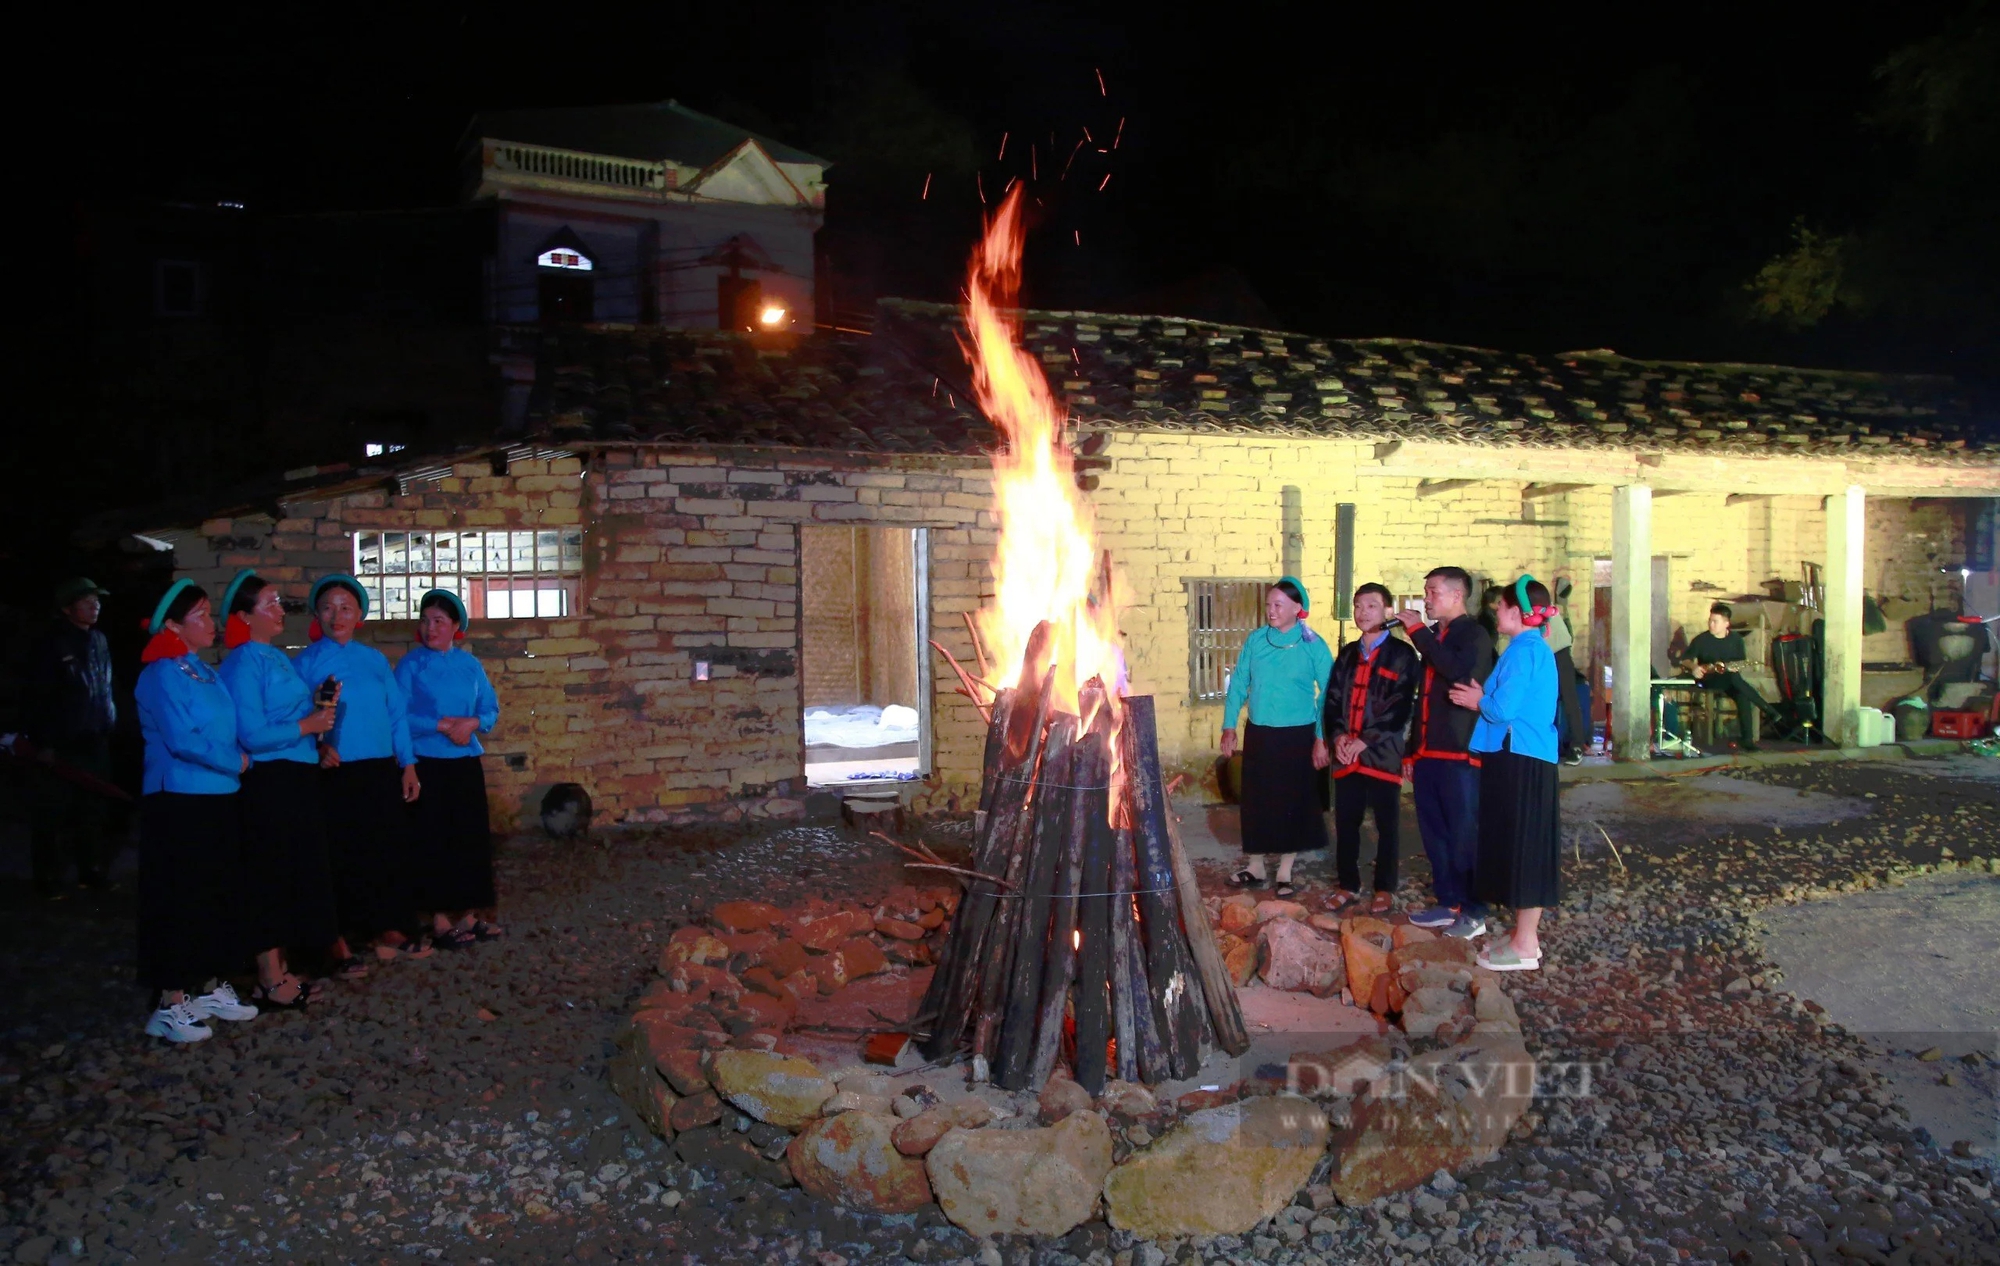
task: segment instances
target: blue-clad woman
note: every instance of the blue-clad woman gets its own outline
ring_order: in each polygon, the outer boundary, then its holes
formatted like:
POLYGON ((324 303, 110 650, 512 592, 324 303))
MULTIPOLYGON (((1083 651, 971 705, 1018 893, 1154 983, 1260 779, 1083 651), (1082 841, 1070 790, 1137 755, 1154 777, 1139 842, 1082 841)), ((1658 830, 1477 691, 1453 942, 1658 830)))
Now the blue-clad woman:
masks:
POLYGON ((378 960, 428 956, 430 948, 414 940, 416 909, 410 884, 408 803, 419 799, 420 787, 408 731, 405 696, 382 652, 355 639, 370 604, 364 587, 351 575, 333 573, 314 582, 309 599, 320 635, 295 661, 301 679, 316 693, 331 680, 341 692, 333 728, 318 741, 323 803, 329 826, 328 842, 344 949, 351 944, 373 942, 378 960))
POLYGON ((138 973, 143 984, 159 992, 158 1008, 147 1022, 146 1033, 183 1044, 212 1037, 207 1019, 248 1020, 259 1012, 241 1001, 225 978, 248 957, 238 884, 242 868, 237 793, 248 759, 238 747, 233 703, 218 675, 195 654, 214 644, 215 626, 207 596, 190 580, 180 579, 166 591, 151 615, 135 696, 144 745, 138 897, 138 973), (191 998, 189 986, 202 982, 207 991, 191 998))
POLYGON ((1228 682, 1220 749, 1225 760, 1236 753, 1238 717, 1247 703, 1250 720, 1242 743, 1243 761, 1239 800, 1244 865, 1228 881, 1236 887, 1257 887, 1265 881, 1265 856, 1277 854, 1276 895, 1293 896, 1292 869, 1297 852, 1326 848, 1327 840, 1321 791, 1331 755, 1324 738, 1323 703, 1333 664, 1333 652, 1303 621, 1309 612, 1309 595, 1301 581, 1287 575, 1266 590, 1266 625, 1248 636, 1228 682))
POLYGON ((273 1009, 298 1009, 309 1001, 308 985, 288 969, 284 951, 290 947, 328 948, 338 937, 316 742, 334 726, 336 699, 320 707, 288 656, 272 642, 283 632, 285 612, 279 588, 246 569, 233 579, 224 594, 226 656, 218 672, 235 702, 238 742, 252 760, 242 779, 241 805, 246 857, 247 914, 254 926, 253 944, 258 945, 259 1003, 273 1009))
POLYGON ((454 949, 504 934, 489 918, 495 906, 489 813, 478 735, 492 731, 500 713, 497 697, 478 658, 461 644, 469 620, 461 598, 448 590, 434 589, 420 603, 420 644, 402 657, 394 675, 407 696, 409 729, 423 791, 414 808, 413 868, 418 909, 431 912, 433 945, 454 949))
POLYGON ((1544 908, 1558 904, 1560 896, 1560 840, 1557 717, 1559 690, 1556 660, 1541 631, 1554 611, 1547 588, 1529 575, 1500 592, 1495 614, 1497 629, 1511 639, 1485 684, 1469 678, 1451 687, 1451 701, 1479 712, 1468 749, 1481 758, 1478 849, 1473 895, 1479 902, 1514 907, 1517 919, 1512 934, 1478 954, 1478 965, 1499 971, 1535 970, 1540 966, 1539 921, 1544 908))

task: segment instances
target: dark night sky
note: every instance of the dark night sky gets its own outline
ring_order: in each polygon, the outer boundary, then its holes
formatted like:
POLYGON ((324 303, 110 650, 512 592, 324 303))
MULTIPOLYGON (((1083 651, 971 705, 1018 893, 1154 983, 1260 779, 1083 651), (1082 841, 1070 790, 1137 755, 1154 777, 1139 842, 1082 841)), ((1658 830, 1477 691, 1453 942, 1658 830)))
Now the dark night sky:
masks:
POLYGON ((1215 269, 1236 269, 1290 328, 1343 336, 1396 335, 1536 350, 1605 346, 1640 355, 1793 361, 1994 375, 2000 356, 1995 323, 1996 75, 1965 75, 1965 59, 1996 50, 1992 7, 1918 1, 1801 21, 1797 6, 1678 8, 1633 19, 1568 8, 1541 20, 1498 9, 1360 13, 1322 6, 1209 5, 1187 13, 1155 6, 565 6, 259 14, 206 26, 183 10, 151 7, 121 26, 86 13, 39 41, 44 49, 80 49, 92 73, 62 98, 55 197, 237 197, 264 211, 441 204, 457 195, 456 145, 474 109, 675 98, 835 158, 826 246, 848 290, 948 299, 955 291, 981 202, 1036 161, 1039 228, 1029 249, 1029 299, 1050 306, 1098 306, 1215 269), (1751 319, 1746 281, 1792 246, 1795 221, 1842 244, 1839 303, 1805 330, 1751 319), (1116 152, 1085 146, 1064 181, 1050 178, 1085 129, 1116 152), (1925 51, 1900 80, 1875 71, 1911 47, 1925 51), (1923 84, 1930 114, 1897 84, 1923 84))

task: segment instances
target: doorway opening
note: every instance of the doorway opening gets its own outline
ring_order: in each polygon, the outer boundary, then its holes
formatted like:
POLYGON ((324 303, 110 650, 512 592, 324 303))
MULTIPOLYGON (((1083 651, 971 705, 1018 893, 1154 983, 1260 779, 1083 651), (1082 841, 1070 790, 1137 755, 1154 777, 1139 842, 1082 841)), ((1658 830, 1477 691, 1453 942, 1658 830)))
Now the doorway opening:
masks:
POLYGON ((928 600, 928 531, 921 529, 808 525, 801 529, 802 724, 808 785, 827 786, 915 780, 929 771, 931 741, 928 600))

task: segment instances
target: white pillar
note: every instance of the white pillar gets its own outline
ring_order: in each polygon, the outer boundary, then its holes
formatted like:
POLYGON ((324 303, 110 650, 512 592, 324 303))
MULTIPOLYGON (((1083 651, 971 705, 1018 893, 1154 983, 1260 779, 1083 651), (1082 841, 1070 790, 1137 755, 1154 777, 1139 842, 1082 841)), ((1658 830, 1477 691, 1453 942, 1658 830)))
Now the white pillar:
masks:
POLYGON ((1652 641, 1651 488, 1644 485, 1614 487, 1612 510, 1612 581, 1611 660, 1613 672, 1611 709, 1617 759, 1648 760, 1652 735, 1650 684, 1652 677, 1652 641))
POLYGON ((1858 710, 1861 702, 1862 626, 1862 594, 1865 530, 1865 500, 1863 488, 1851 485, 1842 493, 1826 497, 1825 644, 1825 678, 1822 708, 1824 732, 1828 739, 1848 747, 1856 746, 1858 710))

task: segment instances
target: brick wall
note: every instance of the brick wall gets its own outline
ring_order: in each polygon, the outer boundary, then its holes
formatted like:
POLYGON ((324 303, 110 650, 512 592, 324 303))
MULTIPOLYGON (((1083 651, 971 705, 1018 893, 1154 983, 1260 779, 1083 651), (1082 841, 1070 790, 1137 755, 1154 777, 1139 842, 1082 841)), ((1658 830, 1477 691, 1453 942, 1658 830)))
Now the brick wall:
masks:
MULTIPOLYGON (((239 567, 252 566, 300 600, 314 575, 350 567, 353 530, 583 525, 586 563, 575 619, 480 622, 470 638, 500 693, 503 719, 488 744, 487 772, 501 822, 532 814, 547 785, 572 780, 588 786, 606 822, 794 815, 802 810, 800 528, 813 523, 929 528, 932 636, 969 665, 973 647, 961 616, 991 599, 990 556, 997 539, 985 461, 907 456, 808 456, 627 447, 550 461, 521 461, 498 475, 481 462, 400 495, 376 490, 284 504, 281 516, 211 520, 177 547, 177 565, 216 592, 239 567), (712 681, 692 680, 696 660, 712 664, 712 681)), ((1369 446, 1343 441, 1130 433, 1113 435, 1091 504, 1129 605, 1121 613, 1134 691, 1156 695, 1163 755, 1169 765, 1198 768, 1212 755, 1221 706, 1189 701, 1185 578, 1276 576, 1281 560, 1281 489, 1302 490, 1305 580, 1315 596, 1315 625, 1332 637, 1335 506, 1357 506, 1356 582, 1379 580, 1399 594, 1420 591, 1423 572, 1446 561, 1490 577, 1571 575, 1579 663, 1588 663, 1590 560, 1610 554, 1610 490, 1596 487, 1533 500, 1525 514, 1520 485, 1490 481, 1418 498, 1416 479, 1364 476, 1369 446)), ((1658 500, 1654 550, 1674 556, 1672 615, 1695 632, 1712 592, 1691 587, 1699 579, 1730 593, 1755 591, 1766 577, 1796 578, 1799 560, 1823 557, 1824 517, 1816 497, 1776 498, 1727 506, 1725 489, 1658 500)), ((1940 557, 1960 548, 1951 511, 1881 500, 1869 503, 1870 592, 1922 593, 1940 557)), ((940 663, 933 692, 933 779, 918 791, 919 807, 950 807, 976 779, 985 727, 940 663)), ((394 656, 414 641, 413 625, 373 623, 362 634, 394 656)), ((303 615, 286 640, 304 644, 303 615)))

